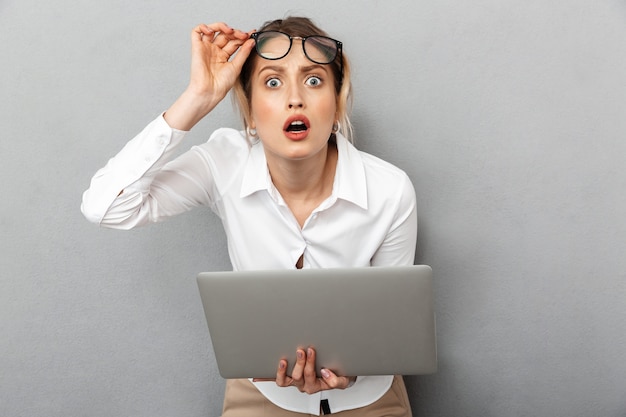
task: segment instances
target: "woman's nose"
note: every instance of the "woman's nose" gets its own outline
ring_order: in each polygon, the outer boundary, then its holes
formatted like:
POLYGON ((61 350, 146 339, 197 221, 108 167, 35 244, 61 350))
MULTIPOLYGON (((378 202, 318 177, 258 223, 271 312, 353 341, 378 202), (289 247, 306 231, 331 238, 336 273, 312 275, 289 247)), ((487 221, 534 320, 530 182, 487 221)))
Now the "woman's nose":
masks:
POLYGON ((302 108, 304 107, 304 101, 302 92, 299 87, 299 86, 295 85, 290 88, 289 92, 288 101, 288 105, 289 109, 302 108))

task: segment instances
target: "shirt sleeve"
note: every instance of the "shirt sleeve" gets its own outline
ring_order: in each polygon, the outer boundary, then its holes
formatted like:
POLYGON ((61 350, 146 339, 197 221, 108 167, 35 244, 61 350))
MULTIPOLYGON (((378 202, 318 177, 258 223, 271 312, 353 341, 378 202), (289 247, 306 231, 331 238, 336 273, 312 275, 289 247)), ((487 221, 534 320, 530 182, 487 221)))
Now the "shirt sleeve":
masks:
POLYGON ((188 132, 172 129, 161 115, 147 126, 101 169, 93 177, 89 187, 83 194, 81 211, 89 221, 109 228, 128 229, 151 222, 155 222, 188 210, 193 207, 208 202, 207 182, 211 182, 209 171, 195 152, 189 152, 168 163, 174 150, 188 132))
POLYGON ((371 266, 390 266, 413 265, 415 260, 415 255, 418 223, 417 219, 416 200, 415 190, 412 183, 406 174, 404 174, 398 192, 398 198, 393 222, 383 242, 372 258, 371 266))

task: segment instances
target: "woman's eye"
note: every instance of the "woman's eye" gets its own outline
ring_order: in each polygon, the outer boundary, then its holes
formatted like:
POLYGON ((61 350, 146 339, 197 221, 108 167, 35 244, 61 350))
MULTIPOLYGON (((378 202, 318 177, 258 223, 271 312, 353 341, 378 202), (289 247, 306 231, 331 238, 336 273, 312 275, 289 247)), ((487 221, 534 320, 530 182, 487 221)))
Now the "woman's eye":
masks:
POLYGON ((266 81, 266 86, 270 87, 271 88, 276 88, 281 86, 282 84, 280 80, 276 78, 272 78, 266 81))
POLYGON ((311 76, 306 80, 306 84, 310 86, 315 87, 321 85, 322 81, 319 77, 315 76, 311 76))

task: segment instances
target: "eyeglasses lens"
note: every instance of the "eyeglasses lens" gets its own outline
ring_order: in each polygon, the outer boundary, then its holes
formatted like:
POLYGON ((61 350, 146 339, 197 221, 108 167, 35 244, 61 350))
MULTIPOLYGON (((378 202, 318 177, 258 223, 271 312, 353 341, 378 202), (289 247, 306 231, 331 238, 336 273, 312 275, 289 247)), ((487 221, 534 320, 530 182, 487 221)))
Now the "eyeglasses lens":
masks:
POLYGON ((290 48, 291 42, 290 38, 286 35, 279 32, 265 32, 267 33, 262 33, 257 37, 256 46, 258 52, 263 58, 273 60, 282 58, 287 54, 290 48))
MULTIPOLYGON (((290 49, 292 40, 288 35, 280 32, 260 32, 256 38, 256 49, 260 56, 266 59, 273 60, 280 59, 287 55, 290 49)), ((312 36, 306 38, 303 44, 303 48, 306 55, 311 61, 321 64, 326 64, 330 63, 336 58, 337 52, 337 42, 329 38, 318 36, 312 36)), ((301 41, 297 38, 295 38, 298 43, 301 41)))
POLYGON ((306 55, 313 61, 317 63, 326 64, 331 63, 335 58, 337 54, 337 45, 335 41, 328 38, 317 36, 313 36, 306 39, 303 45, 306 55))

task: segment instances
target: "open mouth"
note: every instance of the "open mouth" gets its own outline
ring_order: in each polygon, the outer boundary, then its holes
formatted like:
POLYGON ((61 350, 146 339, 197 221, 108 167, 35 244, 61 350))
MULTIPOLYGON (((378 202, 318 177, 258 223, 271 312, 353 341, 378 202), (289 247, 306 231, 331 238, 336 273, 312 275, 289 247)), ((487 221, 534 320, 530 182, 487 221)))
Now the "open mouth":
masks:
POLYGON ((304 122, 305 121, 299 120, 295 120, 288 125, 286 129, 287 132, 299 132, 306 131, 308 128, 304 122))
POLYGON ((307 137, 310 129, 310 122, 305 116, 301 115, 293 115, 284 123, 283 129, 287 137, 292 140, 301 140, 307 137))

